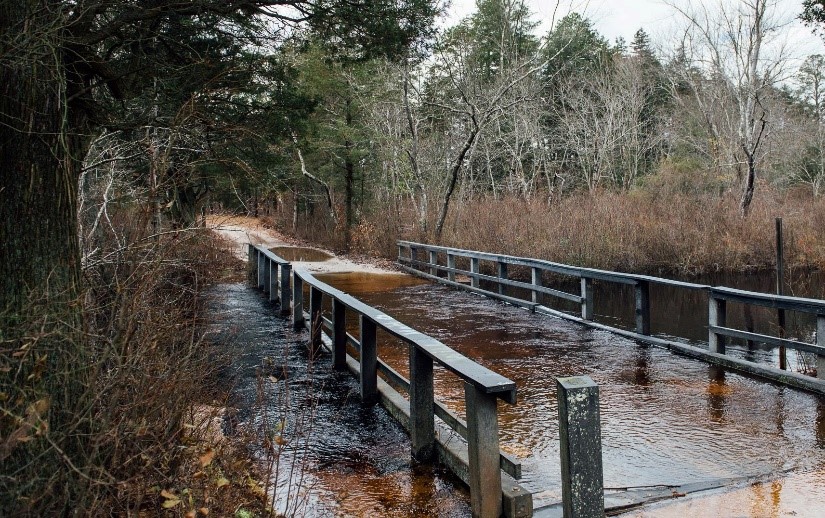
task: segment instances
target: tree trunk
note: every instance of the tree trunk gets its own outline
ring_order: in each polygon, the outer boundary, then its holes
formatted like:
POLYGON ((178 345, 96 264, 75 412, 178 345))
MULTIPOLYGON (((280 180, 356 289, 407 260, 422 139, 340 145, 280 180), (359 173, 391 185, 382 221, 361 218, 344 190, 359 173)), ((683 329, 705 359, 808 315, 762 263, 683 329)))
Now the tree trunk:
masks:
MULTIPOLYGON (((355 171, 355 166, 352 157, 352 152, 355 144, 348 138, 345 142, 345 240, 345 249, 349 251, 351 240, 351 233, 354 221, 353 206, 355 171)), ((351 100, 346 99, 346 125, 349 129, 352 125, 351 100)))

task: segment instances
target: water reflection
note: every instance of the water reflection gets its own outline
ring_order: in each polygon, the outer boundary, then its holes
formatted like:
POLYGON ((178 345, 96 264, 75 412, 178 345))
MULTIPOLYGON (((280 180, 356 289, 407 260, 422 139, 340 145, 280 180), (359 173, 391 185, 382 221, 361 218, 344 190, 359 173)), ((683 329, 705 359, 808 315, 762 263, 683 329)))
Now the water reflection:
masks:
POLYGON ((724 369, 714 365, 708 367, 709 374, 708 395, 708 406, 709 414, 712 420, 718 423, 723 420, 725 411, 725 400, 732 390, 725 383, 726 377, 726 373, 724 369))
POLYGON ((324 251, 312 248, 304 247, 279 246, 268 249, 278 256, 290 262, 321 262, 326 261, 332 258, 332 255, 324 251))

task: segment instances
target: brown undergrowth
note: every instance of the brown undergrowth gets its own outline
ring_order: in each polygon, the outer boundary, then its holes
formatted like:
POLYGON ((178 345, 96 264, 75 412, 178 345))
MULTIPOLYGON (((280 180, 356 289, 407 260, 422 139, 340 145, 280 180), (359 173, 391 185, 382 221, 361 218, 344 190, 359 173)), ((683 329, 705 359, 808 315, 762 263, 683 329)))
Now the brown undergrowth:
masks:
POLYGON ((203 228, 151 233, 148 216, 136 210, 110 208, 109 222, 85 242, 84 293, 82 300, 61 304, 32 296, 29 312, 0 315, 0 516, 234 516, 239 513, 263 514, 267 506, 264 491, 257 482, 245 445, 225 440, 220 428, 228 389, 215 373, 228 360, 205 337, 207 287, 217 280, 243 278, 242 263, 232 256, 231 247, 203 228), (82 326, 71 316, 80 305, 82 326))
MULTIPOLYGON (((390 204, 373 207, 353 230, 353 251, 389 258, 396 257, 395 239, 408 239, 462 248, 544 259, 567 264, 636 273, 689 275, 715 271, 738 272, 772 268, 775 262, 775 217, 783 217, 786 263, 789 268, 814 269, 825 267, 825 242, 821 230, 825 224, 825 200, 800 190, 781 191, 767 186, 760 186, 748 217, 742 218, 736 195, 704 192, 662 192, 651 188, 626 192, 602 191, 591 193, 577 193, 549 201, 538 194, 530 198, 480 196, 467 200, 455 200, 439 241, 433 231, 437 206, 430 207, 430 219, 425 229, 420 225, 411 206, 390 204)), ((330 223, 319 224, 311 220, 299 229, 299 235, 333 247, 339 243, 341 231, 325 232, 330 223)))

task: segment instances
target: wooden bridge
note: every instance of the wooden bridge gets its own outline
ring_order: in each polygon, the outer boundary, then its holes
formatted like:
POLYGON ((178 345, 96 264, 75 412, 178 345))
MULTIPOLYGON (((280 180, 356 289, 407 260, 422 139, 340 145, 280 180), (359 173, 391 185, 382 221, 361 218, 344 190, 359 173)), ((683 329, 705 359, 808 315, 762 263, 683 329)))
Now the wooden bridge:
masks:
MULTIPOLYGON (((399 241, 399 262, 408 272, 454 287, 488 296, 537 312, 549 314, 608 331, 724 367, 825 395, 825 301, 763 294, 650 277, 574 267, 546 261, 399 241), (649 286, 656 283, 708 294, 708 348, 651 335, 649 286), (726 327, 726 304, 730 301, 816 315, 818 343, 808 343, 726 327), (725 355, 725 346, 728 337, 779 345, 816 354, 819 378, 725 355), (594 281, 631 285, 635 292, 635 330, 622 329, 594 321, 594 281), (580 292, 572 293, 543 284, 545 272, 579 280, 580 292), (580 305, 580 315, 556 310, 540 304, 540 293, 580 305), (529 269, 532 283, 509 278, 510 267, 529 269)), ((310 329, 310 344, 329 349, 334 369, 351 371, 359 380, 363 404, 380 403, 410 432, 412 457, 425 463, 438 459, 469 485, 474 516, 531 516, 534 512, 531 493, 519 484, 521 463, 499 449, 497 401, 516 404, 516 383, 467 358, 433 338, 404 325, 388 315, 323 282, 266 249, 249 244, 249 262, 254 282, 274 301, 279 301, 282 314, 289 315, 296 330, 310 329), (464 381, 465 421, 433 396, 433 369, 437 364, 464 381), (409 380, 377 357, 377 332, 379 328, 408 346, 409 380), (347 313, 358 317, 358 338, 346 332, 347 313), (310 296, 305 312, 305 291, 310 296)), ((565 511, 584 516, 610 509, 612 504, 605 501, 602 484, 597 387, 587 378, 558 379, 563 501, 565 511), (574 401, 588 402, 577 408, 574 401)))

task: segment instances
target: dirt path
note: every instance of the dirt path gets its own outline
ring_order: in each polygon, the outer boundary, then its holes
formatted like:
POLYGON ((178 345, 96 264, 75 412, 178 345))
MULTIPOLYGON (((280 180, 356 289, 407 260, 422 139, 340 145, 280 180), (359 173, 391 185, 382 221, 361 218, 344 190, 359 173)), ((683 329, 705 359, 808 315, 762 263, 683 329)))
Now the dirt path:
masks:
MULTIPOLYGON (((269 248, 282 246, 291 247, 307 247, 288 238, 271 228, 263 226, 259 219, 243 216, 213 215, 206 218, 206 225, 220 235, 236 244, 235 251, 236 256, 246 261, 248 257, 246 245, 251 243, 269 248)), ((397 270, 393 269, 390 262, 383 265, 373 264, 364 260, 354 260, 336 255, 332 252, 315 246, 307 246, 311 248, 325 252, 332 258, 321 262, 293 261, 293 266, 317 273, 357 272, 383 274, 398 274, 397 270)))

